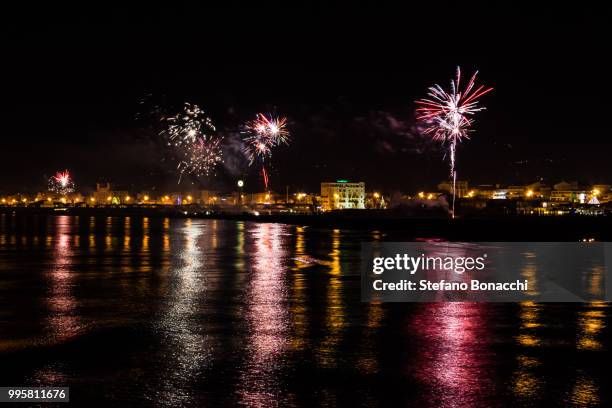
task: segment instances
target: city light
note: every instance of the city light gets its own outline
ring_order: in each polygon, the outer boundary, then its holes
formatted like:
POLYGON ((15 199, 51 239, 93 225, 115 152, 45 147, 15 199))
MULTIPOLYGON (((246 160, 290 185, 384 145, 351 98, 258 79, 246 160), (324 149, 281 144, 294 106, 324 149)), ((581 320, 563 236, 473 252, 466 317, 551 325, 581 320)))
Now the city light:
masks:
POLYGON ((238 186, 238 187, 242 188, 244 185, 244 181, 242 180, 238 180, 237 184, 238 186))
POLYGON ((379 193, 375 192, 373 194, 374 198, 378 199, 380 197, 379 193))
POLYGON ((600 194, 600 190, 596 188, 592 191, 593 196, 598 196, 600 194))
POLYGON ((534 191, 532 190, 528 190, 526 194, 528 198, 529 197, 532 197, 534 195, 534 191))
POLYGON ((422 198, 426 197, 425 196, 424 192, 419 192, 418 195, 418 197, 422 199, 422 198))
POLYGON ((147 195, 146 194, 143 198, 144 201, 148 201, 149 200, 149 196, 147 195))

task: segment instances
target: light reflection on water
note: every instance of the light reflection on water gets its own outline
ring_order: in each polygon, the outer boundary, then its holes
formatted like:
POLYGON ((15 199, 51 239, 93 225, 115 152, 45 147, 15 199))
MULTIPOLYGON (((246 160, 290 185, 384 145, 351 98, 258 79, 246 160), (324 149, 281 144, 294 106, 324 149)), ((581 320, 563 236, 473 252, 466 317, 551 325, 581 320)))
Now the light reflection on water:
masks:
MULTIPOLYGON (((156 390, 154 401, 163 401, 164 405, 173 406, 183 405, 190 401, 193 397, 190 385, 195 382, 195 378, 210 362, 213 351, 211 344, 198 319, 199 301, 206 296, 207 284, 207 276, 203 273, 207 258, 203 249, 215 244, 210 241, 213 227, 187 219, 177 235, 176 250, 172 251, 173 265, 171 272, 169 294, 159 320, 159 331, 163 339, 166 352, 163 356, 164 362, 170 365, 160 373, 161 387, 156 390)), ((164 222, 164 230, 169 229, 167 218, 164 222)), ((167 250, 173 247, 168 239, 167 250)), ((164 237, 164 247, 166 250, 166 242, 164 237)))
POLYGON ((49 291, 46 301, 48 306, 47 327, 51 341, 58 342, 65 341, 77 335, 84 328, 77 311, 78 302, 73 293, 73 252, 74 244, 71 240, 72 219, 66 216, 58 216, 57 220, 53 246, 54 251, 53 262, 48 273, 49 291))
POLYGON ((472 406, 480 400, 487 401, 495 389, 489 372, 494 354, 490 348, 488 340, 491 336, 485 314, 486 305, 477 303, 445 302, 419 305, 411 329, 420 339, 420 348, 414 351, 418 354, 416 367, 410 367, 411 372, 414 368, 415 375, 426 393, 426 400, 432 402, 435 407, 472 406))
POLYGON ((248 263, 251 267, 251 275, 246 297, 246 319, 249 327, 246 339, 246 354, 238 392, 241 403, 246 405, 267 407, 276 405, 275 402, 281 397, 280 382, 276 377, 282 355, 287 346, 289 317, 286 308, 286 291, 284 273, 286 269, 287 252, 283 245, 282 235, 288 227, 277 224, 262 224, 255 225, 249 232, 254 248, 248 263))
MULTIPOLYGON (((609 357, 609 303, 595 302, 582 305, 449 303, 393 304, 359 302, 359 243, 387 239, 382 231, 359 232, 251 222, 127 217, 53 217, 28 220, 2 213, 0 223, 0 357, 7 368, 0 375, 1 384, 71 384, 102 406, 117 403, 133 406, 211 406, 240 404, 246 406, 378 406, 470 406, 535 405, 547 402, 563 406, 592 406, 609 404, 608 371, 603 362, 609 357)), ((602 265, 594 265, 580 277, 584 287, 599 290, 604 271, 602 265)), ((526 252, 520 273, 534 282, 538 280, 537 262, 526 252)), ((450 249, 464 254, 466 247, 450 249)))

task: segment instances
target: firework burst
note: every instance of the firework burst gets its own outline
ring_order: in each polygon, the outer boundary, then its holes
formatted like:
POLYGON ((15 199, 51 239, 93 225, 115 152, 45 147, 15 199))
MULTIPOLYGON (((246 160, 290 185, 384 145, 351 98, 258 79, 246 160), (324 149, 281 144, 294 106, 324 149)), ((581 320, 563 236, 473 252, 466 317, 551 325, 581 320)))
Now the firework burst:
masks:
POLYGON ((465 88, 461 91, 461 69, 457 66, 456 77, 451 82, 449 91, 445 91, 441 86, 436 84, 428 89, 427 97, 416 101, 417 105, 417 120, 424 122, 426 126, 425 133, 431 135, 433 139, 448 144, 450 160, 450 175, 453 183, 452 190, 453 197, 452 208, 452 216, 454 217, 456 177, 455 161, 457 144, 464 139, 469 139, 469 133, 473 124, 473 115, 486 108, 479 106, 479 98, 493 90, 482 85, 476 85, 477 71, 472 75, 465 88))
POLYGON ((184 173, 194 175, 199 177, 204 176, 208 176, 214 173, 216 165, 223 162, 221 144, 223 137, 210 135, 206 138, 200 137, 194 142, 184 146, 183 152, 184 158, 179 163, 177 168, 180 174, 179 179, 179 184, 184 173))
POLYGON ((48 186, 48 190, 61 195, 65 195, 75 191, 75 185, 72 179, 68 170, 62 172, 58 172, 53 176, 49 180, 48 186))
POLYGON ((184 103, 183 110, 176 115, 163 119, 164 129, 160 133, 169 147, 172 159, 178 161, 177 168, 179 174, 178 183, 180 183, 184 174, 189 174, 199 177, 213 175, 216 165, 223 162, 221 145, 223 137, 219 136, 212 121, 197 104, 184 103))
POLYGON ((247 136, 244 138, 245 144, 245 153, 251 166, 257 161, 261 161, 263 179, 266 191, 268 188, 268 175, 266 171, 264 163, 266 158, 270 158, 272 153, 272 149, 282 144, 288 144, 290 135, 287 126, 287 119, 283 117, 276 117, 269 115, 258 113, 255 119, 246 123, 244 127, 247 136))
POLYGON ((161 132, 167 139, 168 145, 180 146, 192 144, 196 142, 201 138, 207 139, 209 135, 215 134, 216 129, 211 120, 197 104, 185 103, 182 111, 176 115, 163 119, 166 123, 166 128, 161 132))

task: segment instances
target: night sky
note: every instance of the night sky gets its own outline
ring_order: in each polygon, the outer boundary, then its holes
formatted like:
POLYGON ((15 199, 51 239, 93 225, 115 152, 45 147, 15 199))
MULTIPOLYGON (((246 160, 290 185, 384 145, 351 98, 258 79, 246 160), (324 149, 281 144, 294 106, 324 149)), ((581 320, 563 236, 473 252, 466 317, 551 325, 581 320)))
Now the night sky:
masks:
MULTIPOLYGON (((207 109, 219 129, 229 134, 258 111, 274 110, 289 117, 293 143, 276 151, 271 162, 271 187, 282 192, 286 183, 297 189, 318 190, 318 182, 340 178, 365 181, 368 188, 410 191, 435 185, 448 174, 443 148, 420 135, 414 119, 414 100, 425 95, 427 87, 437 82, 446 87, 458 64, 465 72, 480 71, 480 81, 496 89, 482 100, 488 109, 478 115, 473 136, 458 149, 459 178, 478 183, 528 183, 543 178, 547 183, 573 179, 583 183, 612 182, 610 115, 611 108, 610 9, 581 2, 570 7, 557 2, 496 2, 501 4, 458 2, 455 6, 433 1, 431 6, 357 6, 353 4, 281 7, 262 2, 250 6, 141 8, 88 8, 26 5, 23 9, 3 12, 1 26, 1 116, 0 191, 26 191, 44 188, 47 177, 58 170, 70 169, 80 189, 91 189, 100 178, 135 187, 188 188, 190 184, 177 185, 172 163, 160 162, 162 153, 154 142, 154 124, 143 120, 143 98, 163 104, 165 109, 172 110, 186 100, 207 109)), ((213 180, 197 180, 199 187, 231 188, 238 177, 246 177, 249 190, 259 189, 256 169, 247 169, 242 160, 230 160, 213 180)))

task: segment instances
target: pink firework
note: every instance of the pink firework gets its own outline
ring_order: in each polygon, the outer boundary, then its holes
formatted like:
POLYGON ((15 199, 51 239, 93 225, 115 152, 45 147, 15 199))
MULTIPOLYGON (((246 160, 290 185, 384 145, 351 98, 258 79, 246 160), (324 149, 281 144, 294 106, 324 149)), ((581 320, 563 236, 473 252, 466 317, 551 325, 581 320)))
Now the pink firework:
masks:
POLYGON ((67 170, 62 172, 58 172, 53 176, 49 179, 49 190, 59 194, 63 195, 74 192, 75 188, 74 183, 71 178, 69 171, 67 170))
POLYGON ((265 159, 271 157, 272 149, 281 144, 288 144, 289 140, 289 132, 287 129, 287 119, 283 117, 276 117, 269 115, 258 113, 255 119, 246 123, 244 127, 246 131, 247 135, 244 140, 246 145, 244 149, 251 165, 256 161, 261 161, 265 189, 268 190, 268 176, 264 164, 265 159))
POLYGON ((452 215, 454 217, 456 175, 455 164, 456 145, 465 138, 470 139, 468 134, 473 123, 473 114, 486 108, 479 106, 479 98, 493 90, 482 85, 476 85, 477 70, 472 76, 465 88, 461 91, 461 69, 457 66, 456 78, 451 83, 450 91, 445 91, 441 86, 436 84, 428 89, 427 97, 416 101, 419 106, 416 110, 417 114, 417 120, 425 122, 426 126, 425 133, 431 135, 434 140, 438 140, 449 144, 450 168, 450 173, 453 183, 452 194, 453 192, 452 215))
POLYGON ((68 185, 70 181, 70 175, 67 169, 63 172, 57 172, 54 178, 60 185, 64 187, 68 185))
POLYGON ((289 140, 289 133, 287 129, 287 119, 283 117, 275 117, 269 114, 258 113, 253 121, 247 122, 246 129, 251 133, 256 134, 265 139, 270 146, 277 146, 281 144, 287 144, 289 140))

